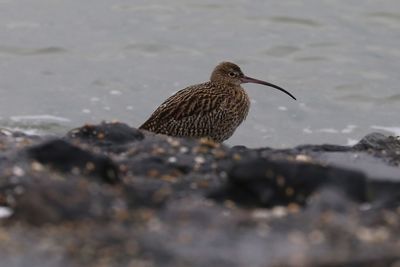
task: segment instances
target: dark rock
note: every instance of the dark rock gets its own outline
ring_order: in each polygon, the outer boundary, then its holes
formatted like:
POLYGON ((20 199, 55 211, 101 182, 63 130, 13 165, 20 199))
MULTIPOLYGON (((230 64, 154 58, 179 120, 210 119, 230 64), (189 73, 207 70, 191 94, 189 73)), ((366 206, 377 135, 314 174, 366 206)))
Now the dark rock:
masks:
POLYGON ((74 172, 80 174, 100 177, 104 181, 110 183, 116 183, 119 179, 117 166, 107 157, 100 155, 96 155, 88 151, 86 151, 65 141, 60 139, 55 139, 27 149, 27 153, 30 158, 60 171, 69 173, 74 172))
POLYGON ((347 146, 333 145, 328 144, 325 144, 321 145, 304 145, 298 146, 294 149, 296 150, 302 152, 300 151, 315 152, 344 152, 351 151, 352 148, 347 146))
POLYGON ((100 187, 92 185, 86 182, 69 180, 70 181, 53 181, 41 181, 25 185, 23 189, 25 191, 21 196, 17 198, 12 219, 27 222, 36 225, 40 225, 52 223, 59 223, 87 219, 105 220, 112 217, 112 206, 114 200, 110 194, 100 187))
POLYGON ((332 187, 344 192, 349 197, 357 201, 362 202, 366 201, 368 197, 366 176, 359 172, 307 163, 286 161, 272 161, 267 159, 257 158, 258 159, 246 160, 235 165, 228 174, 228 182, 226 188, 219 192, 215 192, 212 196, 218 199, 229 199, 244 205, 272 207, 278 205, 286 205, 293 203, 304 205, 310 195, 320 189, 326 187, 332 187))
POLYGON ((99 125, 86 125, 82 127, 71 130, 67 135, 67 138, 73 140, 78 140, 82 142, 101 147, 105 150, 107 148, 114 151, 118 151, 120 149, 125 149, 124 145, 129 144, 129 143, 142 140, 144 137, 143 133, 136 129, 130 127, 126 124, 117 122, 113 123, 106 123, 104 122, 99 125))
POLYGON ((98 125, 86 126, 73 130, 64 138, 51 140, 47 137, 32 137, 18 133, 0 131, 0 216, 4 216, 0 226, 0 265, 11 266, 242 266, 389 266, 399 264, 400 180, 399 158, 400 146, 397 138, 374 134, 366 137, 355 147, 328 145, 304 145, 289 149, 230 147, 204 140, 175 138, 139 131, 121 123, 105 123, 98 125), (12 215, 7 214, 7 209, 11 209, 12 215))
POLYGON ((391 165, 400 166, 400 141, 399 137, 390 136, 386 136, 380 133, 371 133, 363 138, 360 142, 353 147, 353 151, 365 151, 369 153, 374 155, 375 157, 387 160, 391 165))
POLYGON ((162 180, 151 179, 147 178, 136 178, 134 184, 128 184, 123 187, 123 192, 125 196, 126 205, 131 208, 144 207, 159 208, 166 204, 168 200, 174 198, 174 190, 173 186, 169 183, 162 180))
POLYGON ((353 146, 353 149, 358 150, 366 150, 371 149, 375 150, 392 149, 400 149, 400 143, 398 139, 393 137, 388 137, 381 133, 371 133, 366 136, 360 140, 357 144, 353 146))

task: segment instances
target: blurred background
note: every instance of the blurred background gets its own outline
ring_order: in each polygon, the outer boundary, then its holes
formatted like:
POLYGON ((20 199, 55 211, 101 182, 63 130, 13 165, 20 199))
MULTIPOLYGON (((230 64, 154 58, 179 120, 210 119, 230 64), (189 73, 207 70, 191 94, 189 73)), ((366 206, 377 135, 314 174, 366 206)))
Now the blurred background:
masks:
POLYGON ((98 123, 103 120, 118 120, 135 127, 144 122, 161 102, 176 91, 189 85, 207 81, 214 66, 221 61, 228 60, 240 65, 245 74, 277 84, 293 93, 299 101, 294 101, 284 94, 260 85, 244 85, 252 100, 252 105, 248 118, 226 144, 233 145, 284 147, 307 143, 353 144, 367 133, 378 131, 400 135, 400 0, 349 0, 345 1, 323 0, 250 1, 244 0, 197 1, 193 0, 154 1, 150 0, 89 0, 81 1, 59 0, 0 0, 0 126, 35 133, 61 133, 85 123, 98 123))

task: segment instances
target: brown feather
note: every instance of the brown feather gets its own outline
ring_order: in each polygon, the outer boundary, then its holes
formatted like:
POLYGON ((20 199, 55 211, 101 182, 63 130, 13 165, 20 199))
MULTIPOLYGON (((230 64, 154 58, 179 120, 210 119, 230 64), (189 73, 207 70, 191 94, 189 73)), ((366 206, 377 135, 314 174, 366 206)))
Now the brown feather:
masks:
POLYGON ((146 130, 161 134, 176 136, 188 136, 197 138, 204 137, 208 137, 216 141, 221 142, 231 136, 238 125, 244 120, 247 115, 250 103, 246 92, 239 86, 228 89, 216 83, 209 82, 191 86, 177 92, 160 105, 150 117, 140 128, 146 130))
POLYGON ((161 104, 144 124, 140 126, 140 129, 147 130, 156 133, 182 137, 192 137, 196 138, 205 137, 213 139, 214 141, 221 142, 229 138, 246 117, 248 113, 250 105, 249 97, 240 84, 244 82, 255 82, 285 90, 274 85, 245 76, 237 65, 229 62, 222 62, 213 71, 209 82, 191 86, 181 90, 170 97, 161 104))

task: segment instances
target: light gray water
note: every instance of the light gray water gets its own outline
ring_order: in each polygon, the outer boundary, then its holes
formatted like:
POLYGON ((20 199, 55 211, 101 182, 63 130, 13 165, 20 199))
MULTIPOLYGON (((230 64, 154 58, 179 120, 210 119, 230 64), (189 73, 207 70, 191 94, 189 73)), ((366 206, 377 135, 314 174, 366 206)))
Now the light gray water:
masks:
POLYGON ((299 99, 295 102, 285 94, 260 85, 245 85, 253 103, 248 117, 227 144, 241 144, 255 147, 264 146, 283 147, 306 143, 330 143, 345 144, 352 143, 372 131, 400 134, 400 0, 348 0, 344 1, 324 0, 251 1, 245 0, 196 1, 102 0, 0 0, 0 126, 49 133, 62 133, 71 128, 86 123, 97 123, 103 120, 119 120, 138 127, 166 97, 188 85, 206 81, 215 65, 220 61, 229 60, 238 63, 247 75, 277 84, 292 92, 299 99))

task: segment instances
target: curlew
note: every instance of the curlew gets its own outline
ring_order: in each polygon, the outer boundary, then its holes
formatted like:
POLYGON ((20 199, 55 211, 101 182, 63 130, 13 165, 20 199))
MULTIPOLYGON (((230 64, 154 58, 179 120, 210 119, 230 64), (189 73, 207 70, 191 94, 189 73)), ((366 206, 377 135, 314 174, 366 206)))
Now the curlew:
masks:
POLYGON ((215 67, 208 82, 187 87, 179 91, 170 97, 161 104, 144 124, 138 128, 156 133, 179 137, 209 138, 217 142, 222 142, 232 136, 237 127, 244 121, 248 113, 250 105, 250 101, 248 95, 240 85, 244 83, 255 83, 265 85, 280 90, 296 100, 294 96, 283 88, 267 82, 249 77, 244 75, 240 68, 236 64, 228 62, 223 62, 215 67))

